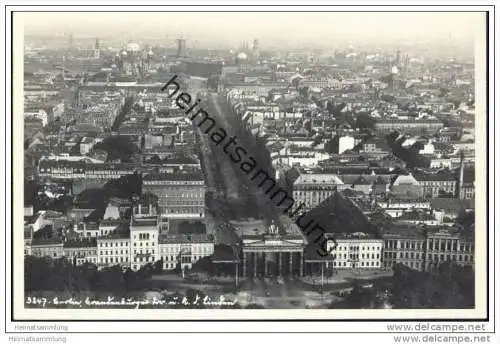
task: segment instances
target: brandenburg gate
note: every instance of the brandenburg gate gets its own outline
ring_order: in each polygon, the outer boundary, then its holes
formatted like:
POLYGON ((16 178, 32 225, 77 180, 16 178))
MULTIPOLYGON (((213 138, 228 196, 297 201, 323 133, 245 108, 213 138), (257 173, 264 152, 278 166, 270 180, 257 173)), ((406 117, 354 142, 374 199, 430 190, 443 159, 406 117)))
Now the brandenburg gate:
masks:
POLYGON ((303 255, 305 244, 303 236, 299 234, 286 233, 273 223, 268 229, 266 233, 260 234, 247 234, 242 236, 243 245, 242 246, 242 273, 243 277, 282 276, 302 276, 304 263, 303 259, 303 255))

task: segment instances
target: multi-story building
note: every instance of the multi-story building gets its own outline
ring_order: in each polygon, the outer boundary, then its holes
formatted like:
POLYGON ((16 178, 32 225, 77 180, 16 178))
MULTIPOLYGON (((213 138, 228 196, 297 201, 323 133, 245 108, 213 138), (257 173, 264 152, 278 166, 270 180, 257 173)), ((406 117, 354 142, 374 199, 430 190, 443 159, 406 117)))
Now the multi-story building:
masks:
POLYGON ((97 242, 95 238, 90 239, 85 239, 73 240, 64 242, 63 246, 64 256, 76 265, 81 265, 87 263, 98 265, 98 261, 97 242))
MULTIPOLYGON (((388 199, 378 201, 377 203, 379 207, 383 208, 387 212, 388 212, 394 209, 403 209, 407 210, 412 209, 431 209, 431 204, 429 200, 400 199, 386 198, 388 199)), ((396 217, 398 216, 393 216, 396 217)))
POLYGON ((91 222, 81 221, 74 225, 74 231, 80 236, 86 238, 94 237, 98 237, 100 232, 99 228, 99 224, 96 222, 91 222))
POLYGON ((93 163, 89 163, 85 165, 85 177, 83 178, 89 179, 106 180, 118 179, 123 176, 133 174, 140 169, 137 164, 123 163, 105 164, 93 163))
POLYGON ((403 226, 393 226, 390 231, 385 232, 382 236, 384 240, 383 261, 383 268, 390 269, 397 264, 402 264, 414 269, 419 270, 425 269, 423 263, 425 254, 424 250, 425 244, 425 235, 414 226, 401 225, 403 226))
POLYGON ((456 191, 456 180, 454 176, 451 172, 447 171, 442 171, 437 173, 415 173, 414 177, 419 183, 423 187, 424 198, 431 199, 429 198, 444 197, 453 197, 456 191))
POLYGON ((326 160, 330 157, 327 153, 309 150, 297 150, 293 151, 291 150, 287 150, 286 153, 273 156, 273 164, 285 164, 289 166, 296 166, 296 165, 304 167, 316 167, 320 161, 326 160))
POLYGON ((85 109, 86 110, 76 117, 76 124, 91 124, 99 127, 106 128, 111 128, 112 125, 115 119, 118 114, 120 107, 120 103, 111 103, 109 104, 95 104, 85 109))
POLYGON ((474 265, 474 245, 473 238, 462 234, 454 228, 444 227, 425 227, 419 226, 397 225, 382 234, 384 241, 384 252, 383 256, 384 268, 390 269, 396 264, 400 263, 414 269, 427 271, 439 266, 440 263, 447 262, 452 262, 462 265, 474 265))
POLYGON ((342 83, 337 79, 331 78, 316 78, 314 79, 305 79, 301 81, 301 85, 306 86, 313 88, 317 88, 321 89, 326 88, 334 88, 338 89, 342 87, 342 83))
POLYGON ((468 169, 461 167, 458 171, 458 195, 460 199, 475 199, 475 170, 467 168, 468 169))
POLYGON ((394 131, 407 134, 423 136, 421 135, 432 135, 439 131, 443 127, 443 123, 436 118, 416 119, 404 119, 386 118, 382 118, 377 120, 375 124, 375 130, 377 135, 381 136, 386 135, 394 131))
MULTIPOLYGON (((328 263, 330 267, 337 269, 382 269, 382 256, 384 241, 371 235, 363 233, 355 233, 349 235, 335 236, 335 241, 331 240, 328 240, 327 247, 327 252, 332 248, 331 254, 333 258, 333 261, 328 263)), ((327 238, 333 238, 333 236, 327 233, 327 238)))
POLYGON ((120 226, 123 222, 122 220, 118 219, 104 219, 99 222, 99 236, 105 236, 112 233, 112 232, 120 226))
POLYGON ((379 159, 392 154, 392 151, 384 139, 374 139, 372 138, 361 144, 361 148, 359 151, 361 154, 370 156, 379 159))
POLYGON ((237 83, 225 85, 226 89, 236 92, 231 93, 230 97, 232 97, 238 93, 244 93, 248 95, 263 96, 267 96, 271 90, 276 89, 288 88, 289 83, 275 83, 263 84, 237 83))
POLYGON ((82 161, 58 160, 51 160, 41 158, 38 167, 38 174, 39 178, 43 179, 47 179, 49 178, 53 180, 64 179, 81 179, 85 178, 85 163, 82 161))
POLYGON ((97 238, 97 266, 100 268, 119 265, 125 268, 131 266, 131 242, 130 233, 127 231, 118 231, 118 230, 108 234, 97 238))
POLYGON ((212 255, 214 251, 214 237, 210 234, 185 234, 181 235, 161 235, 159 241, 159 252, 162 262, 164 270, 170 270, 175 268, 180 264, 181 269, 189 269, 201 258, 212 255))
POLYGON ((426 254, 427 254, 425 262, 427 270, 431 270, 443 262, 451 261, 460 265, 474 265, 474 242, 473 238, 462 235, 458 232, 451 229, 441 229, 443 230, 433 231, 428 233, 426 245, 426 254))
POLYGON ((174 173, 150 174, 143 176, 142 189, 144 193, 152 193, 158 197, 158 205, 160 214, 166 218, 204 218, 205 214, 205 185, 203 175, 199 172, 179 172, 174 173))
POLYGON ((38 175, 40 179, 63 180, 75 179, 80 180, 99 180, 105 182, 114 179, 118 179, 123 176, 132 174, 139 170, 139 166, 136 164, 125 163, 121 164, 109 164, 89 162, 91 159, 83 157, 63 157, 60 159, 41 159, 38 166, 38 175))
POLYGON ((138 270, 145 265, 150 263, 153 264, 159 259, 160 255, 158 248, 159 240, 159 233, 160 223, 158 217, 155 216, 151 217, 133 217, 130 226, 130 261, 132 270, 138 270))
POLYGON ((25 225, 23 233, 24 235, 24 255, 27 256, 32 255, 31 248, 32 239, 33 235, 33 231, 31 227, 25 225))
POLYGON ((145 217, 156 216, 158 213, 158 198, 155 194, 146 193, 141 195, 141 197, 137 203, 133 207, 133 215, 136 217, 145 217))
POLYGON ((24 117, 27 118, 35 118, 39 119, 42 123, 42 127, 47 125, 48 121, 48 116, 46 111, 42 109, 38 108, 34 108, 30 109, 25 107, 24 112, 24 117))
POLYGON ((293 197, 296 203, 304 203, 305 207, 303 208, 308 210, 313 208, 335 193, 336 190, 340 190, 346 187, 340 178, 334 174, 303 174, 298 177, 293 186, 293 197))
POLYGON ((53 259, 57 259, 64 256, 63 244, 62 240, 54 238, 34 238, 31 243, 31 255, 38 257, 49 257, 53 259))

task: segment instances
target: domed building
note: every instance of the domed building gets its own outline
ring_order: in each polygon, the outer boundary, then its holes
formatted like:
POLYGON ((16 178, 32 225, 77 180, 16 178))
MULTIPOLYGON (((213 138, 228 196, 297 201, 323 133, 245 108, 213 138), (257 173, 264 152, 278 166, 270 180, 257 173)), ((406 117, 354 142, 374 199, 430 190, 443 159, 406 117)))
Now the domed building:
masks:
POLYGON ((396 65, 394 65, 391 69, 389 77, 389 87, 393 89, 398 89, 402 87, 403 87, 404 83, 401 79, 401 77, 399 73, 399 67, 396 65))
POLYGON ((238 67, 239 71, 242 72, 247 71, 249 68, 249 62, 248 55, 244 52, 238 52, 236 55, 235 59, 235 63, 238 67))
POLYGON ((243 52, 238 52, 240 53, 237 53, 235 61, 237 65, 241 64, 245 64, 248 63, 248 56, 247 54, 243 52))
POLYGON ((140 48, 139 44, 131 42, 129 43, 128 43, 126 47, 126 51, 130 53, 134 53, 139 52, 140 48))

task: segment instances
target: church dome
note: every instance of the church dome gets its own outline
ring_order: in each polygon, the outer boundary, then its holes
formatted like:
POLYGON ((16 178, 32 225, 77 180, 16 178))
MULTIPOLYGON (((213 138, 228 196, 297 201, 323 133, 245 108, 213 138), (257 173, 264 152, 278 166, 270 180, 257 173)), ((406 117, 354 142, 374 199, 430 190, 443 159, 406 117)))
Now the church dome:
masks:
POLYGON ((140 49, 139 44, 135 43, 131 43, 133 42, 127 44, 126 49, 129 52, 138 52, 140 49))
POLYGON ((239 60, 247 60, 248 58, 247 54, 243 52, 239 52, 236 57, 239 60))

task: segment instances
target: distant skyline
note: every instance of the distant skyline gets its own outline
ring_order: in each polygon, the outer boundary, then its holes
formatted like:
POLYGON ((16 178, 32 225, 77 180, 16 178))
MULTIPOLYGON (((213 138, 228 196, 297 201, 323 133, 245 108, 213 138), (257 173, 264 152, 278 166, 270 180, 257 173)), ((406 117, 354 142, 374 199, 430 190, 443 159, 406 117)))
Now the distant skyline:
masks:
POLYGON ((14 14, 24 22, 25 34, 50 35, 62 35, 69 32, 76 36, 120 37, 125 39, 156 38, 167 38, 172 40, 181 36, 205 46, 213 44, 236 45, 243 41, 252 42, 254 38, 258 38, 263 48, 270 48, 278 44, 282 46, 297 45, 308 45, 329 48, 340 43, 364 44, 389 43, 405 45, 411 43, 439 44, 455 46, 461 48, 472 48, 475 34, 484 27, 484 13, 458 12, 310 12, 303 13, 299 12, 215 12, 211 13, 205 12, 174 13, 170 12, 122 12, 118 13, 96 12, 89 13, 67 12, 27 12, 14 14))

